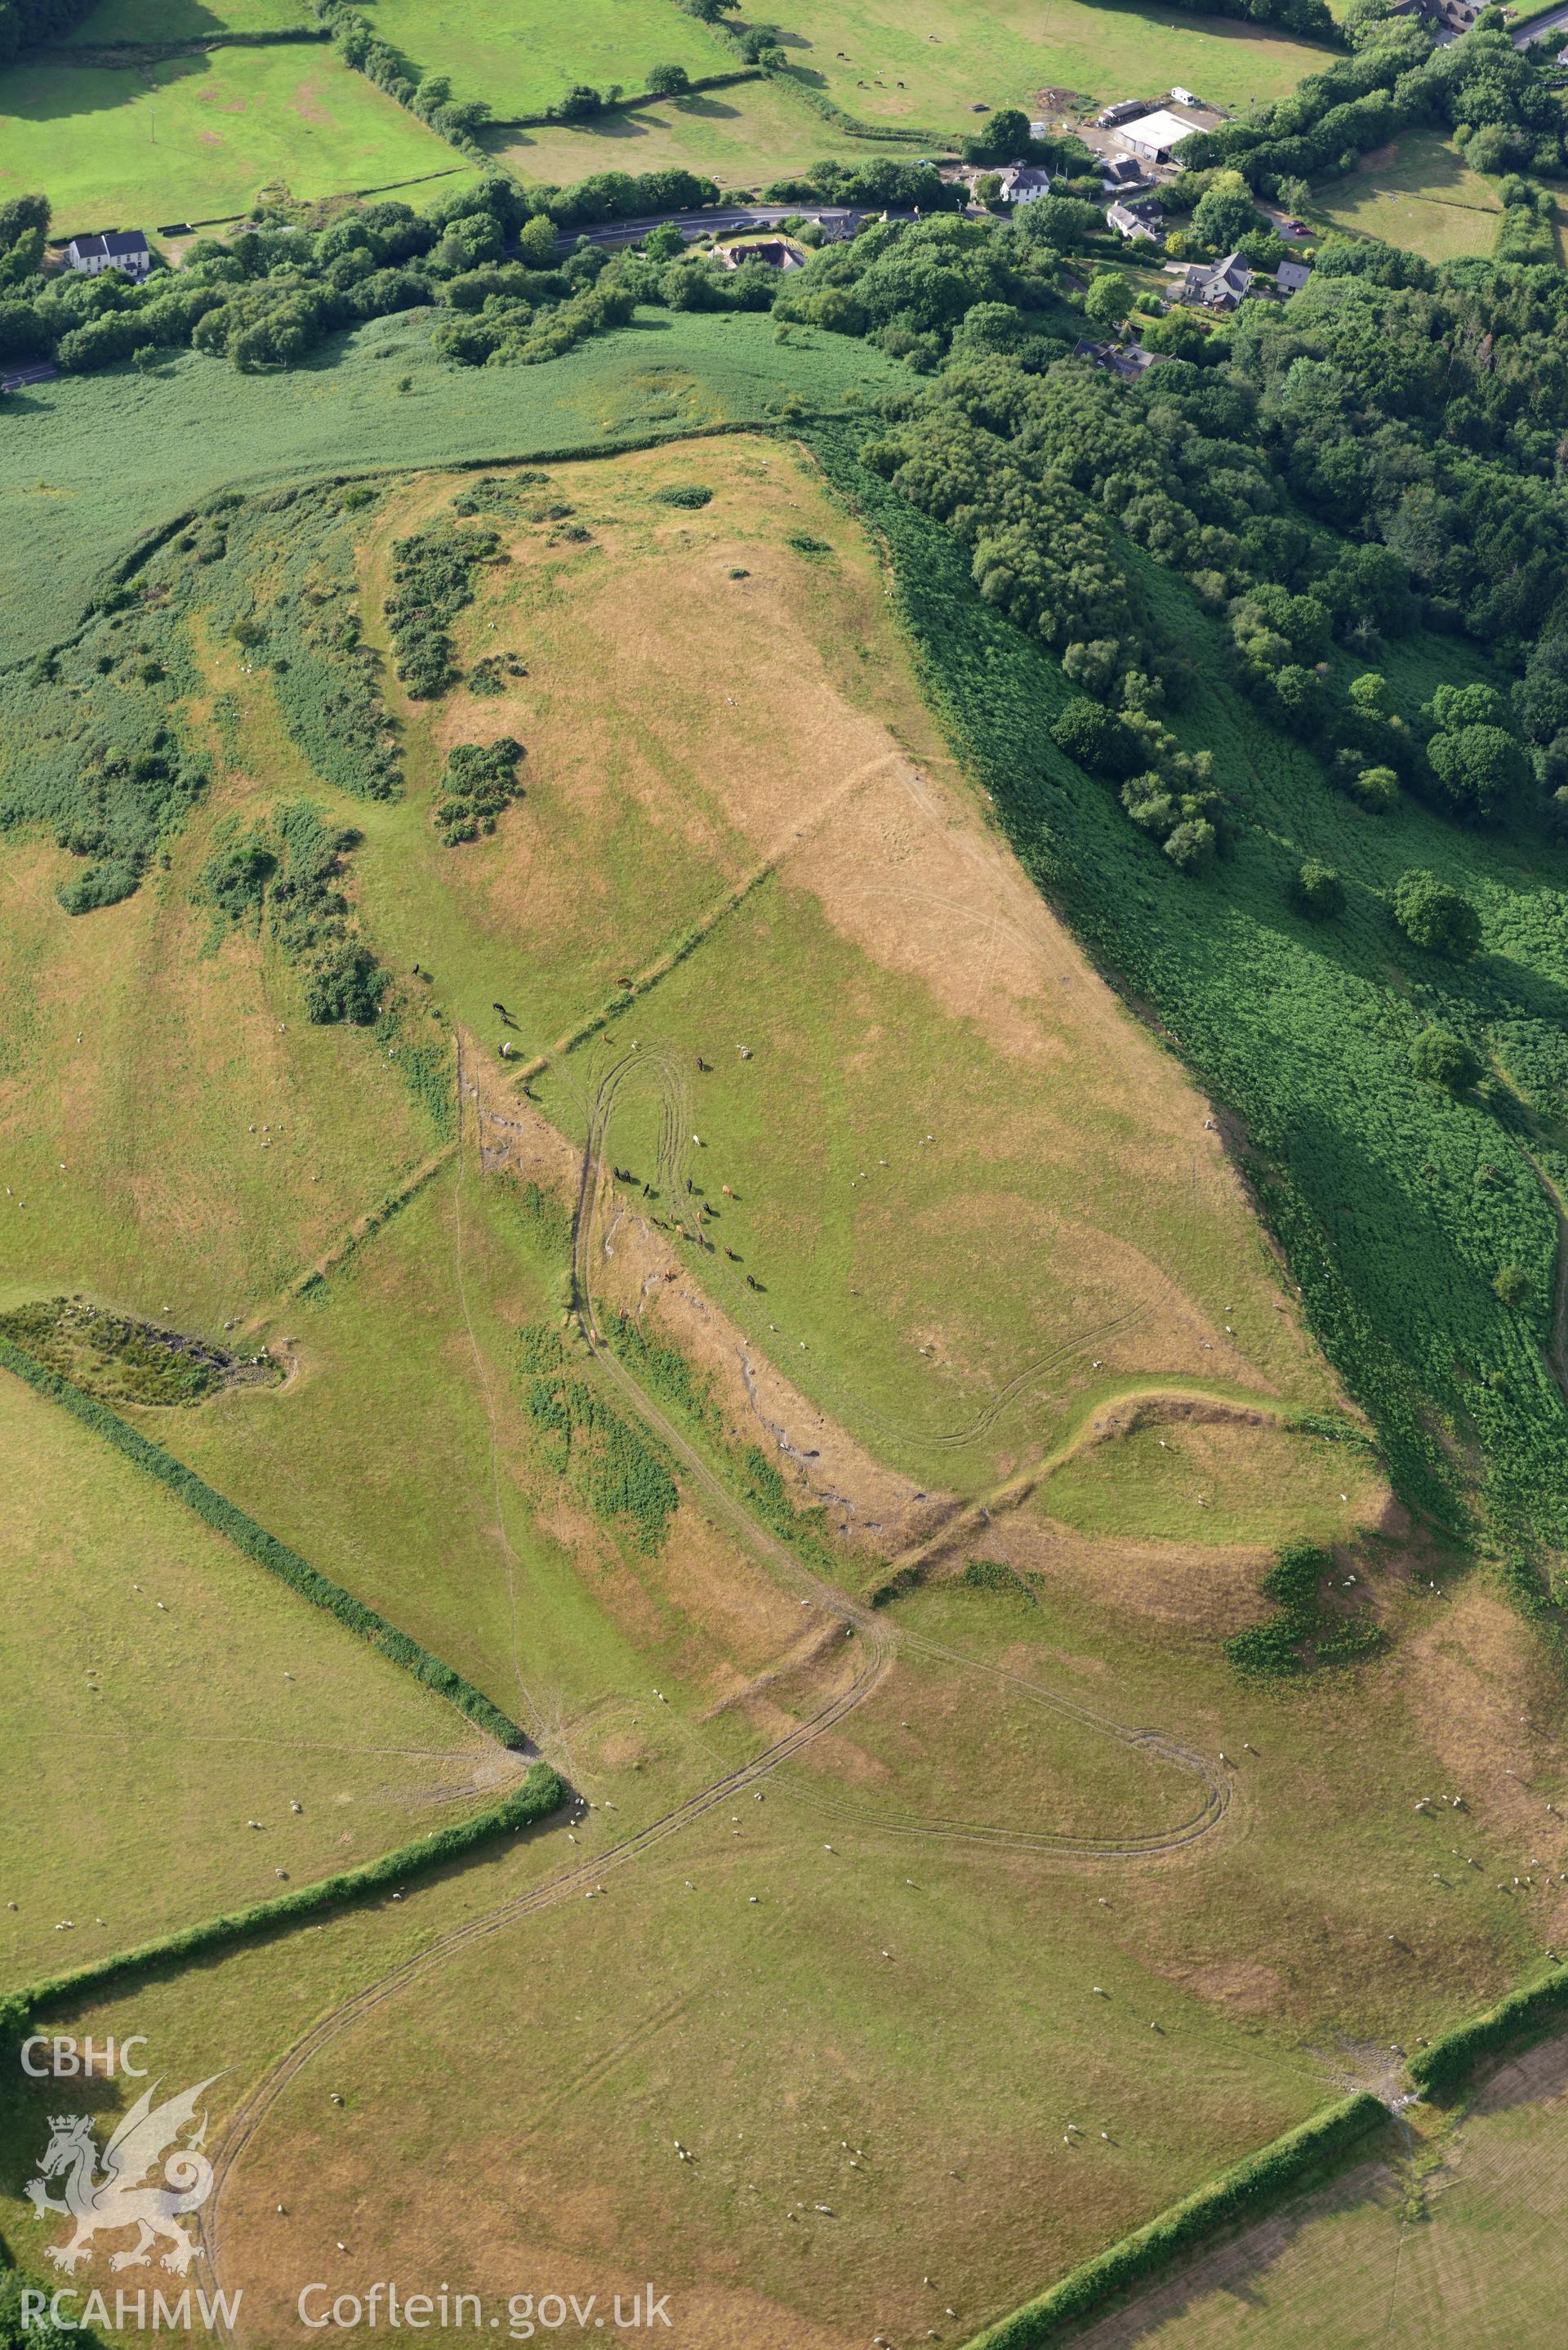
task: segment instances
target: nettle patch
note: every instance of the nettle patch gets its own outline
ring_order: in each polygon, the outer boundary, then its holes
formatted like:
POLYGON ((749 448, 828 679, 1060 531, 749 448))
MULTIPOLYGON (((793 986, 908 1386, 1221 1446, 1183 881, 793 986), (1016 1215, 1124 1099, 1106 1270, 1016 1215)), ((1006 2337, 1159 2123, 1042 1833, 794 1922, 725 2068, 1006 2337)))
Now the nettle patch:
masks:
POLYGON ((1237 1672, 1250 1678, 1293 1678, 1321 1667, 1356 1663, 1380 1651, 1385 1635, 1364 1611, 1348 1614, 1326 1603, 1323 1588, 1336 1565, 1331 1551, 1315 1545, 1296 1543, 1282 1548, 1261 1583, 1263 1596, 1278 1603, 1275 1615, 1234 1635, 1225 1644, 1226 1656, 1237 1672))
POLYGON ((449 752, 445 772, 432 807, 432 819, 444 844, 452 847, 494 832, 497 817, 523 794, 516 772, 525 754, 524 746, 513 737, 504 735, 488 745, 457 744, 449 752))
POLYGON ((222 1388, 240 1383, 267 1383, 278 1378, 276 1367, 265 1356, 241 1359, 224 1349, 182 1333, 106 1311, 79 1297, 60 1296, 31 1302, 0 1315, 0 1336, 88 1395, 110 1404, 168 1407, 194 1405, 222 1388))
POLYGON ((548 1468, 568 1480, 595 1516, 617 1534, 628 1533, 638 1551, 651 1555, 661 1550, 680 1498, 669 1457, 636 1423, 625 1419, 604 1402, 587 1381, 569 1373, 562 1335, 544 1325, 532 1325, 519 1332, 516 1367, 523 1382, 526 1414, 548 1468))

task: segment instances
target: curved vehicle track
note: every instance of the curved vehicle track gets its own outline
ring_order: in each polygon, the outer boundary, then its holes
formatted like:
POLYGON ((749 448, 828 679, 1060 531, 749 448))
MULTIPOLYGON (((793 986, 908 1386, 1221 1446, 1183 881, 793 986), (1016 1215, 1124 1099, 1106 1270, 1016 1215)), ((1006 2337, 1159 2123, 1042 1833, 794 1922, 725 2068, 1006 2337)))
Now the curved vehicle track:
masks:
MULTIPOLYGON (((653 1042, 629 1050, 612 1065, 593 1094, 587 1097, 558 1066, 556 1078, 576 1099, 589 1131, 587 1149, 602 1168, 608 1127, 618 1094, 630 1077, 651 1075, 660 1087, 659 1132, 654 1171, 672 1201, 682 1199, 690 1163, 687 1136, 692 1113, 684 1065, 671 1048, 653 1042)), ((1147 1301, 1096 1323, 1030 1360, 1004 1382, 965 1425, 946 1430, 915 1430, 889 1419, 860 1397, 854 1398, 854 1417, 899 1441, 925 1444, 938 1451, 962 1451, 984 1438, 1011 1404, 1062 1364, 1139 1324, 1154 1308, 1147 1301)), ((709 1243, 695 1241, 712 1260, 710 1284, 743 1306, 743 1284, 716 1255, 709 1243)), ((839 1383, 817 1374, 826 1391, 842 1402, 847 1400, 839 1383)), ((586 1201, 579 1193, 579 1215, 586 1201)))
MULTIPOLYGON (((607 1126, 620 1086, 635 1069, 662 1076, 659 1166, 671 1190, 681 1178, 685 1107, 672 1054, 654 1046, 615 1062, 584 1107, 587 1124, 573 1232, 573 1314, 585 1343, 606 1378, 676 1459, 690 1483, 754 1555, 858 1638, 856 1669, 847 1686, 749 1762, 731 1770, 601 1855, 576 1863, 536 1887, 450 1930, 318 2019, 240 2100, 213 2155, 213 2185, 197 2224, 213 2284, 220 2282, 224 2243, 224 2189, 279 2098, 314 2059, 362 2020, 452 1957, 529 1918, 574 1898, 592 1898, 608 1872, 625 1866, 768 1776, 839 1725, 883 1684, 899 1651, 983 1677, 1085 1730, 1195 1777, 1199 1799, 1187 1819, 1144 1835, 1115 1838, 1021 1830, 930 1816, 875 1815, 810 1794, 812 1804, 851 1819, 867 1833, 923 1837, 1065 1859, 1133 1862, 1169 1855, 1213 1833, 1230 1808, 1231 1784, 1210 1759, 1154 1730, 1128 1726, 1023 1676, 907 1631, 826 1583, 745 1509, 675 1424, 649 1398, 603 1336, 594 1310, 590 1274, 595 1208, 603 1184, 607 1126)), ((465 1115, 460 1058, 460 1117, 465 1115)))

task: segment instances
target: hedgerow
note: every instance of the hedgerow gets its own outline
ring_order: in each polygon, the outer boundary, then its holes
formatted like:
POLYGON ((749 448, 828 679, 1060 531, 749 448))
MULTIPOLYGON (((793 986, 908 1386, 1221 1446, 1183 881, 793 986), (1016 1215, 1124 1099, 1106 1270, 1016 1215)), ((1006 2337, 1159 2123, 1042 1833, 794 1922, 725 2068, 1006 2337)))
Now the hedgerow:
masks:
POLYGON ((1476 2018, 1416 2051, 1406 2066, 1412 2080, 1425 2094, 1442 2095, 1459 2088, 1480 2060, 1557 2027, 1568 2009, 1568 1967, 1557 1967, 1540 1982, 1520 1989, 1476 2018))
POLYGON ((186 1466, 65 1378, 45 1367, 7 1338, 0 1337, 0 1367, 18 1376, 39 1394, 58 1404, 160 1483, 254 1562, 360 1637, 405 1667, 502 1744, 514 1748, 524 1742, 523 1731, 472 1684, 272 1535, 186 1466))
POLYGON ((1254 2155, 1218 2175, 1140 2229, 1080 2265, 1047 2293, 973 2338, 967 2350, 1040 2350, 1063 2328, 1098 2309, 1114 2295, 1149 2278, 1180 2254, 1200 2245, 1221 2230, 1251 2219, 1277 2201, 1282 2194, 1360 2144, 1387 2115, 1376 2097, 1364 2092, 1327 2107, 1254 2155))
POLYGON ((225 1913, 131 1949, 0 1995, 0 2043, 16 2034, 39 2013, 102 1991, 146 1970, 226 1948, 418 1876, 502 1834, 519 1832, 560 1807, 566 1790, 551 1766, 536 1761, 515 1789, 489 1808, 369 1861, 237 1911, 225 1913))

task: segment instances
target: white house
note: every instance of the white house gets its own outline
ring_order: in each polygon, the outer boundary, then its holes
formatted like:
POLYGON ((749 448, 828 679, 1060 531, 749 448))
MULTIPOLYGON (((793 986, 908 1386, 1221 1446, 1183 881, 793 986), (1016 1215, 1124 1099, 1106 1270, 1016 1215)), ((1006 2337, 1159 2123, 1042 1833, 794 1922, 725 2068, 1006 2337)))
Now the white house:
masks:
POLYGON ((1168 161, 1174 149, 1184 140, 1205 127, 1199 122, 1162 108, 1116 126, 1114 134, 1118 142, 1147 162, 1162 163, 1168 161))
POLYGON ((145 278, 151 272, 152 258, 145 235, 141 231, 116 231, 71 239, 67 250, 67 263, 72 271, 95 276, 111 268, 137 280, 145 278))
POLYGON ((1051 183, 1050 175, 1043 167, 1023 164, 1009 167, 1000 173, 1000 201, 1013 204, 1028 203, 1049 192, 1051 183))
POLYGON ((1276 282, 1281 294, 1287 296, 1303 289, 1311 278, 1311 263, 1286 258, 1279 264, 1276 273, 1276 282))
POLYGON ((1142 240, 1156 243, 1159 241, 1158 231, 1139 213, 1125 204, 1116 202, 1109 207, 1106 215, 1109 225, 1125 239, 1131 241, 1142 240))

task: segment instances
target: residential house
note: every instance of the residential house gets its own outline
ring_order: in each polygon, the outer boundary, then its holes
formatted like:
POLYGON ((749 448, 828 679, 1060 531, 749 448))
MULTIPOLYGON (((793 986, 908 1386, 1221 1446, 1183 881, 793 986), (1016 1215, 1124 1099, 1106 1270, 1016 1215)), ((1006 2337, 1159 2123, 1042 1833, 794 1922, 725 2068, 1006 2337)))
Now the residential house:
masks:
POLYGON ((144 279, 151 272, 152 258, 144 233, 138 231, 111 231, 93 235, 73 238, 67 248, 67 264, 73 271, 94 276, 113 268, 134 279, 144 279))
POLYGON ((1162 108, 1115 126, 1115 139, 1145 163, 1162 164, 1168 162, 1179 143, 1205 127, 1199 121, 1162 108))
POLYGON ((1051 186, 1051 176, 1044 168, 1030 164, 1020 164, 1008 167, 1000 173, 999 201, 1014 204, 1028 203, 1048 193, 1051 186))
POLYGON ((725 265, 735 269, 748 263, 755 262, 784 271, 798 268, 804 265, 800 250, 782 238, 763 238, 722 248, 721 256, 725 265))
POLYGON ((1233 254, 1212 265, 1172 263, 1166 265, 1173 278, 1172 297, 1175 301, 1223 311, 1234 310, 1251 289, 1253 272, 1239 254, 1233 254))
POLYGON ((1131 241, 1160 242, 1160 232, 1148 216, 1151 208, 1129 206, 1119 202, 1109 205, 1106 215, 1107 223, 1122 238, 1131 241))
POLYGON ((1389 14, 1395 16, 1413 15, 1428 25, 1437 34, 1440 42, 1448 42, 1471 28, 1479 12, 1480 0, 1394 0, 1389 14))
POLYGON ((1130 156, 1104 156, 1100 159, 1103 188, 1107 192, 1121 192, 1144 184, 1145 174, 1141 164, 1130 156))
POLYGON ((1151 368, 1164 362, 1170 355, 1149 350, 1140 346, 1117 342, 1099 343, 1082 338, 1075 346, 1072 356, 1085 359, 1092 365, 1125 382, 1136 381, 1151 368))
POLYGON ((1313 266, 1309 262, 1287 259, 1279 264, 1276 273, 1276 283, 1281 295, 1288 296, 1303 289, 1310 280, 1313 266))

